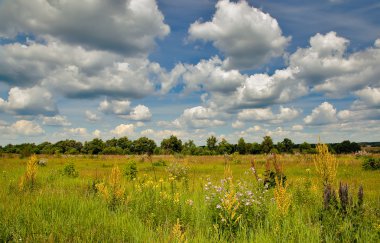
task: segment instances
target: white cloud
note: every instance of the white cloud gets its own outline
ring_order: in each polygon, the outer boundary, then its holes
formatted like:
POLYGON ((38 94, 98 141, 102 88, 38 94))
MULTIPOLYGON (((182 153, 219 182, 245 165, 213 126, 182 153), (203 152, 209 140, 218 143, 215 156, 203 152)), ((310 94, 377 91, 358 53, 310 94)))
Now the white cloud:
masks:
POLYGON ((94 122, 95 121, 99 121, 101 119, 99 115, 89 110, 86 110, 85 115, 87 120, 90 121, 94 122))
POLYGON ((238 113, 238 119, 242 121, 268 121, 271 123, 281 123, 295 119, 299 115, 299 111, 296 109, 280 106, 279 112, 280 113, 276 114, 273 113, 271 108, 246 109, 243 110, 238 113))
POLYGON ((375 88, 367 87, 363 89, 355 92, 356 96, 358 96, 363 103, 368 107, 379 107, 380 105, 380 86, 379 88, 375 88))
POLYGON ((135 128, 134 124, 121 124, 117 126, 110 132, 113 134, 118 137, 129 136, 133 135, 135 132, 135 128))
POLYGON ((312 113, 304 118, 304 122, 309 125, 324 125, 332 123, 335 123, 337 120, 337 112, 335 108, 329 103, 328 102, 324 102, 312 110, 312 113))
POLYGON ((297 124, 292 126, 292 131, 301 131, 305 128, 301 125, 297 124))
POLYGON ((0 125, 0 130, 2 134, 14 135, 27 136, 38 136, 44 134, 45 132, 41 127, 41 126, 36 123, 32 121, 24 120, 19 120, 14 123, 10 125, 4 124, 0 125))
POLYGON ((49 117, 45 116, 41 118, 44 125, 55 126, 70 126, 71 124, 71 122, 69 122, 66 116, 59 115, 55 115, 57 116, 49 117))
POLYGON ((179 118, 174 121, 173 120, 173 125, 179 127, 201 128, 219 126, 223 125, 226 123, 222 120, 216 118, 219 114, 215 111, 209 108, 198 106, 196 107, 190 108, 189 109, 185 109, 183 113, 179 118))
POLYGON ((28 1, 18 0, 5 0, 0 2, 0 35, 13 37, 20 33, 32 33, 37 36, 53 36, 69 43, 76 44, 89 48, 108 50, 120 53, 121 52, 125 55, 146 55, 154 46, 154 41, 156 37, 165 37, 170 31, 169 27, 163 21, 164 17, 158 8, 155 0, 122 0, 105 2, 101 0, 78 1, 74 0, 56 1, 48 1, 32 0, 28 1))
POLYGON ((143 105, 138 105, 133 109, 128 117, 133 120, 138 121, 148 121, 151 119, 152 115, 148 107, 147 107, 143 105))
POLYGON ((100 103, 98 109, 103 112, 103 113, 108 114, 125 115, 130 113, 131 109, 130 104, 131 106, 131 102, 128 100, 113 100, 109 101, 106 99, 100 103))
POLYGON ((93 131, 92 135, 98 138, 101 137, 101 133, 102 134, 100 130, 97 129, 93 131))
POLYGON ((194 65, 185 65, 186 70, 183 75, 183 79, 185 84, 185 92, 193 91, 198 90, 203 90, 215 92, 228 93, 235 91, 238 86, 245 80, 245 76, 241 74, 236 70, 232 70, 226 71, 222 66, 222 61, 218 57, 214 57, 209 60, 201 60, 198 64, 194 65))
POLYGON ((232 127, 236 129, 241 128, 243 128, 245 126, 244 122, 238 120, 232 123, 232 127))
POLYGON ((228 0, 221 0, 216 5, 216 11, 211 21, 203 23, 199 21, 192 24, 189 29, 189 34, 191 39, 199 39, 212 42, 214 46, 224 53, 226 57, 223 65, 228 68, 236 68, 241 69, 252 68, 265 63, 273 57, 277 57, 282 55, 286 46, 290 40, 282 35, 282 32, 276 20, 269 15, 256 8, 250 7, 246 1, 242 1, 235 3, 228 0))
POLYGON ((43 88, 35 86, 37 87, 23 89, 18 87, 11 88, 8 94, 8 99, 7 101, 0 98, 0 110, 14 114, 21 115, 36 115, 40 114, 45 115, 55 115, 58 111, 56 106, 54 102, 52 94, 47 90, 43 88))
POLYGON ((88 135, 87 130, 86 128, 79 127, 77 128, 68 128, 63 130, 70 135, 75 136, 81 136, 83 137, 88 135))

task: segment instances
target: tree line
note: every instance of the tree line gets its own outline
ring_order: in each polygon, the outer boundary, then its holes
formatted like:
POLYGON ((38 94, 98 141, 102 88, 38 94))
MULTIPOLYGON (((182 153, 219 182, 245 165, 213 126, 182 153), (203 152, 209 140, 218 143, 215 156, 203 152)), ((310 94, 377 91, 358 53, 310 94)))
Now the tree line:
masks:
MULTIPOLYGON (((298 152, 301 153, 315 153, 315 144, 310 144, 306 142, 299 144, 294 144, 292 140, 286 137, 282 142, 274 143, 270 136, 265 136, 261 143, 254 142, 252 143, 247 142, 242 138, 239 139, 237 144, 230 143, 224 138, 219 141, 214 135, 207 138, 205 146, 197 146, 192 139, 185 142, 173 135, 162 140, 159 146, 153 140, 146 137, 141 137, 135 140, 130 140, 128 137, 114 138, 104 141, 98 138, 83 143, 75 140, 63 140, 55 143, 45 142, 40 144, 26 143, 15 145, 9 144, 5 146, 0 146, 0 153, 10 153, 28 156, 31 154, 92 154, 117 155, 136 154, 174 154, 178 153, 186 155, 218 155, 238 153, 243 154, 292 153, 298 152)), ((361 150, 360 144, 346 140, 340 143, 328 144, 330 151, 334 153, 353 153, 361 150)))

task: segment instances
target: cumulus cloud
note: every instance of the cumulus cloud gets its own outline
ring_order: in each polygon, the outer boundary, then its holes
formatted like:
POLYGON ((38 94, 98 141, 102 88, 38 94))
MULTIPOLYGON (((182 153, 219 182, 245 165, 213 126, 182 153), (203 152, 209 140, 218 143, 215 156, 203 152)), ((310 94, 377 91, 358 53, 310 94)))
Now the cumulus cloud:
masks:
POLYGON ((360 101, 363 102, 365 106, 370 107, 380 107, 380 87, 376 88, 367 87, 363 89, 355 92, 355 95, 359 97, 360 101))
POLYGON ((100 130, 97 129, 93 131, 92 135, 95 137, 99 138, 101 135, 102 134, 100 130))
POLYGON ((324 102, 312 110, 312 113, 304 118, 304 122, 309 125, 327 125, 325 124, 335 123, 337 120, 337 112, 335 108, 331 104, 327 102, 324 102))
POLYGON ((276 114, 273 113, 271 108, 246 109, 243 110, 238 113, 238 119, 242 121, 268 121, 271 123, 280 123, 293 120, 294 119, 299 116, 299 112, 297 109, 280 106, 279 112, 280 113, 276 114))
POLYGON ((87 130, 86 128, 79 127, 77 128, 67 128, 63 130, 70 135, 75 136, 86 136, 88 135, 87 130))
POLYGON ((4 36, 13 37, 20 33, 32 33, 38 36, 44 36, 55 37, 65 41, 65 42, 83 46, 87 48, 108 50, 116 52, 121 52, 125 55, 146 55, 148 51, 152 49, 156 38, 166 36, 170 31, 169 26, 164 23, 164 18, 161 12, 159 11, 155 0, 118 0, 106 2, 100 0, 80 1, 71 0, 61 1, 45 1, 33 0, 29 1, 17 0, 5 0, 0 2, 0 35, 4 36))
POLYGON ((235 91, 238 86, 244 81, 245 77, 236 70, 232 70, 226 71, 222 66, 222 62, 219 57, 214 57, 209 60, 201 60, 198 64, 194 65, 189 64, 185 65, 185 70, 186 70, 183 74, 183 78, 185 85, 185 92, 193 91, 198 90, 204 90, 213 92, 228 93, 235 91))
POLYGON ((147 107, 143 105, 138 105, 133 109, 128 117, 129 119, 137 121, 148 121, 151 119, 152 115, 148 107, 147 107))
POLYGON ((70 126, 71 124, 70 120, 69 122, 66 116, 58 115, 50 117, 47 116, 44 116, 41 118, 44 125, 55 126, 70 126))
POLYGON ((219 114, 215 111, 209 108, 208 108, 201 106, 196 106, 198 107, 188 108, 190 109, 185 109, 182 115, 178 118, 172 122, 173 125, 179 127, 202 128, 209 127, 220 126, 225 124, 225 121, 216 118, 219 114))
POLYGON ((46 89, 41 87, 35 86, 36 87, 22 89, 24 88, 15 87, 11 88, 8 94, 8 100, 4 100, 0 98, 0 110, 14 114, 19 115, 37 115, 39 114, 51 116, 57 114, 58 112, 57 108, 54 102, 52 94, 46 89))
POLYGON ((111 129, 111 133, 118 137, 129 136, 133 135, 135 132, 135 125, 133 124, 121 124, 117 126, 112 130, 111 129))
POLYGON ((129 114, 130 110, 131 112, 131 106, 130 108, 131 102, 128 100, 113 100, 109 101, 106 99, 100 103, 98 109, 104 113, 107 114, 111 114, 122 115, 129 114))
POLYGON ((101 119, 99 115, 89 110, 86 110, 85 115, 87 120, 92 122, 99 121, 101 119))
POLYGON ((282 55, 286 46, 291 38, 284 37, 280 28, 276 20, 269 15, 256 8, 250 7, 246 1, 240 1, 236 3, 225 0, 221 0, 216 5, 216 11, 211 21, 202 23, 198 21, 192 24, 189 29, 189 34, 191 39, 199 39, 212 42, 214 46, 220 50, 227 57, 223 64, 227 68, 234 68, 243 69, 252 68, 265 63, 273 57, 277 57, 282 55))
POLYGON ((291 129, 293 131, 301 131, 305 128, 301 125, 297 124, 295 125, 293 125, 291 129))
POLYGON ((40 125, 32 121, 24 120, 19 120, 14 123, 10 125, 4 124, 0 124, 0 130, 2 134, 14 135, 27 136, 38 136, 44 134, 45 132, 40 125))
POLYGON ((244 122, 238 120, 232 123, 232 127, 236 129, 243 128, 245 126, 244 122))

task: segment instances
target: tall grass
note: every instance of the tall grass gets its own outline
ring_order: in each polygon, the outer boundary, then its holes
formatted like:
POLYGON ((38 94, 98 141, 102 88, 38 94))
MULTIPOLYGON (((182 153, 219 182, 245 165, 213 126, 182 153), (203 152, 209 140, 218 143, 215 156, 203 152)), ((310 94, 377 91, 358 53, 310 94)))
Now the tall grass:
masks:
MULTIPOLYGON (((0 161, 0 237, 0 241, 59 242, 104 242, 243 242, 334 242, 338 239, 346 242, 356 238, 358 242, 378 242, 380 238, 380 204, 379 171, 366 171, 361 169, 361 161, 353 156, 342 156, 337 158, 341 165, 336 175, 338 180, 343 180, 349 185, 340 192, 350 198, 362 183, 364 194, 361 213, 346 217, 340 221, 324 217, 328 221, 321 221, 321 214, 331 214, 324 210, 323 197, 323 188, 317 183, 321 177, 315 168, 312 160, 295 155, 282 157, 283 171, 287 178, 287 184, 277 182, 275 189, 265 189, 263 182, 265 171, 266 157, 262 155, 239 157, 241 163, 231 163, 229 169, 225 165, 225 159, 221 156, 188 157, 181 159, 170 156, 162 156, 152 157, 153 161, 136 162, 137 172, 136 178, 132 180, 119 171, 128 166, 130 158, 110 156, 61 158, 49 157, 46 167, 38 167, 38 174, 34 174, 34 189, 20 192, 18 185, 19 178, 25 175, 25 163, 32 161, 27 159, 5 158, 0 161), (79 177, 67 177, 62 172, 68 162, 74 164, 79 173, 79 177), (156 161, 165 161, 166 166, 151 166, 156 161), (252 160, 255 160, 255 176, 250 169, 252 160), (179 170, 183 166, 187 170, 179 170)), ((359 200, 355 194, 353 206, 359 200)), ((346 216, 350 207, 346 206, 346 216)))

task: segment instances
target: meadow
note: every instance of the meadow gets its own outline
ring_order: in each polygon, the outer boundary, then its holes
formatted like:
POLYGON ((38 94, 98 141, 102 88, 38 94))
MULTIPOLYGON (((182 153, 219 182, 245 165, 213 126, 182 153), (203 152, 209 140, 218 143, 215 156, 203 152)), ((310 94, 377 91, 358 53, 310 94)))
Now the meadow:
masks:
POLYGON ((315 165, 315 156, 302 154, 273 156, 261 155, 208 156, 163 155, 151 156, 96 156, 84 155, 68 156, 62 155, 21 158, 15 155, 2 155, 0 162, 0 241, 7 242, 189 242, 380 242, 380 170, 362 170, 362 158, 354 155, 338 155, 333 157, 337 159, 336 177, 332 176, 327 190, 320 172, 315 165))

